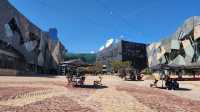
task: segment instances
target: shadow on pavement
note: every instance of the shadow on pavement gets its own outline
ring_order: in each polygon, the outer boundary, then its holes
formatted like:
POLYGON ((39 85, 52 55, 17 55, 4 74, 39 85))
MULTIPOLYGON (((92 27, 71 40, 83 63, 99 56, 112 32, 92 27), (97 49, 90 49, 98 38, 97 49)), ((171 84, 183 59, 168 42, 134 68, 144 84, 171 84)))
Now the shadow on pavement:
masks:
MULTIPOLYGON (((174 91, 191 91, 193 89, 185 88, 179 88, 174 91)), ((156 88, 162 89, 166 89, 166 87, 158 87, 156 88)))
POLYGON ((38 77, 51 78, 55 78, 59 76, 57 75, 53 75, 39 74, 33 74, 29 75, 18 75, 15 77, 38 77))
POLYGON ((134 80, 128 79, 123 81, 136 81, 140 82, 141 81, 145 81, 143 80, 134 80))
POLYGON ((108 86, 100 86, 90 85, 86 85, 78 86, 78 85, 74 87, 81 88, 94 89, 101 89, 108 88, 108 86))

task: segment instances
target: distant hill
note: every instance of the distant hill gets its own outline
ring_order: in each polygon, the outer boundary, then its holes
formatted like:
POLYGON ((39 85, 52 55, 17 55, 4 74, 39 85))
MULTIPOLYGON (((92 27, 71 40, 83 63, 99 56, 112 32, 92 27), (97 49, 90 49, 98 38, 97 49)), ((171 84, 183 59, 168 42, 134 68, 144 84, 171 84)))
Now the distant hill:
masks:
POLYGON ((96 54, 86 53, 67 53, 65 56, 65 61, 75 59, 80 59, 89 64, 92 64, 96 62, 96 54))

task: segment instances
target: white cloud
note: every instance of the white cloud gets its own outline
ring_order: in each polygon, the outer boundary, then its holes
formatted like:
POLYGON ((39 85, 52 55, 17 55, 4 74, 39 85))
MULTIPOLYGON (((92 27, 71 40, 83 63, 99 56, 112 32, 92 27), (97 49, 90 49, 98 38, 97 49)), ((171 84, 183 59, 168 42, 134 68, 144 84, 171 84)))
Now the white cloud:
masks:
POLYGON ((113 45, 111 44, 115 41, 114 40, 113 38, 109 38, 111 39, 107 40, 105 46, 106 48, 110 46, 111 45, 113 45))
POLYGON ((89 52, 92 54, 93 54, 96 52, 94 51, 89 52))
POLYGON ((101 51, 106 47, 102 46, 101 46, 99 50, 100 51, 101 51))
MULTIPOLYGON (((99 51, 101 51, 105 49, 106 48, 107 48, 113 44, 117 43, 122 39, 117 39, 111 38, 106 41, 105 45, 102 45, 99 49, 99 51)), ((122 35, 119 37, 123 38, 125 36, 122 35)))

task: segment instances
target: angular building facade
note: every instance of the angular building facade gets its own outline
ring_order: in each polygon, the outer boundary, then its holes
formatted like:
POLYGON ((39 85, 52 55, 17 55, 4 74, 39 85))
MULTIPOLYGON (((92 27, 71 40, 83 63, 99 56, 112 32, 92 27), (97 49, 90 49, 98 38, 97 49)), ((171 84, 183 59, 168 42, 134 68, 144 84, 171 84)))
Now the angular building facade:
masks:
POLYGON ((0 0, 0 68, 5 68, 14 69, 25 72, 46 73, 52 73, 56 72, 58 65, 62 60, 63 62, 63 57, 65 52, 65 48, 59 40, 56 40, 52 39, 48 32, 43 31, 33 24, 24 16, 17 10, 6 0, 0 0))
POLYGON ((132 67, 140 71, 147 67, 148 66, 147 61, 146 44, 138 43, 122 40, 119 41, 119 42, 111 44, 109 47, 105 48, 101 51, 97 53, 97 57, 96 61, 102 63, 103 65, 107 65, 108 72, 109 71, 111 71, 111 65, 112 61, 128 61, 132 63, 132 67))
POLYGON ((152 68, 158 65, 162 65, 177 66, 193 67, 197 66, 196 67, 200 65, 200 16, 195 16, 186 20, 181 27, 179 27, 175 33, 163 40, 162 41, 150 44, 147 48, 148 58, 149 67, 152 68))

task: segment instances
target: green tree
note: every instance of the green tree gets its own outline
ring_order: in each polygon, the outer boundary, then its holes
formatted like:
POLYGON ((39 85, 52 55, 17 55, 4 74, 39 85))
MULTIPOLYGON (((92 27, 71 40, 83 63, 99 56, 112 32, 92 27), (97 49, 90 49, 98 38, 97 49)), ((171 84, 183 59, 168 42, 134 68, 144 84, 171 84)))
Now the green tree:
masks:
POLYGON ((152 72, 148 67, 143 70, 142 71, 143 74, 147 75, 151 75, 152 73, 152 72))
POLYGON ((97 62, 95 64, 95 71, 97 74, 102 72, 103 66, 101 63, 97 62))
POLYGON ((111 66, 112 64, 112 68, 114 72, 118 72, 120 69, 124 69, 132 67, 131 66, 131 62, 127 61, 123 62, 124 61, 112 61, 111 66))

